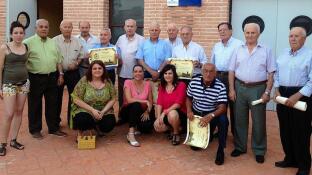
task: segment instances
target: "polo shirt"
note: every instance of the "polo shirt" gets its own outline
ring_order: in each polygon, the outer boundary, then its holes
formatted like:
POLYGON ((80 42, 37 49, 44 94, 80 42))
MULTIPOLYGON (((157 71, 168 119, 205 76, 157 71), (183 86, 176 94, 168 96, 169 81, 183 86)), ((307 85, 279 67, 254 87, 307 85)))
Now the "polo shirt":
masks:
POLYGON ((187 91, 187 96, 192 99, 192 106, 195 111, 201 113, 210 112, 215 111, 218 105, 221 104, 226 104, 227 102, 226 86, 219 80, 218 79, 214 79, 210 86, 205 86, 203 82, 203 78, 204 77, 200 76, 192 79, 188 86, 187 91))

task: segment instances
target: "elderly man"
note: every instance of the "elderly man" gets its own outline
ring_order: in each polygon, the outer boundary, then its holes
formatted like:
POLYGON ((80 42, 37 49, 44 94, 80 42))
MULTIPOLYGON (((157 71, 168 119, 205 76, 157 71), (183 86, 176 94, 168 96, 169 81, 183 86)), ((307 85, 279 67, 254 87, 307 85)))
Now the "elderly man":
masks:
POLYGON ((45 112, 46 122, 48 126, 48 133, 54 135, 63 137, 67 135, 67 134, 61 131, 59 125, 60 119, 57 113, 57 85, 62 85, 64 80, 62 74, 63 76, 62 63, 61 65, 62 57, 54 41, 48 37, 49 28, 49 24, 47 20, 43 19, 36 20, 36 34, 26 39, 24 42, 28 47, 28 59, 27 66, 29 73, 30 87, 30 91, 28 95, 28 107, 29 131, 33 137, 38 139, 42 139, 43 137, 41 133, 42 127, 42 98, 44 95, 45 101, 45 112), (62 76, 57 77, 58 73, 62 76))
POLYGON ((149 27, 149 31, 150 37, 147 39, 140 45, 136 55, 136 59, 138 59, 139 64, 143 66, 145 70, 144 75, 145 78, 150 78, 154 81, 158 80, 160 71, 161 71, 163 67, 167 64, 167 60, 170 56, 171 58, 171 48, 168 44, 168 43, 161 39, 159 39, 159 35, 161 31, 160 27, 158 23, 154 21, 154 22, 151 23, 149 27))
MULTIPOLYGON (((118 59, 119 59, 120 52, 119 48, 117 48, 112 44, 110 43, 111 35, 111 30, 108 28, 104 28, 100 33, 100 43, 96 44, 95 44, 93 48, 102 48, 111 47, 116 48, 116 51, 115 57, 118 59)), ((106 67, 108 75, 113 84, 115 84, 115 68, 113 67, 106 67)), ((119 63, 121 62, 120 60, 119 63)))
POLYGON ((172 53, 172 57, 174 58, 187 59, 192 60, 195 68, 193 72, 193 76, 197 76, 200 75, 201 71, 201 66, 208 61, 204 50, 203 47, 196 43, 192 41, 193 31, 192 33, 192 28, 188 26, 183 26, 182 28, 181 26, 180 35, 182 40, 182 44, 179 45, 174 48, 172 53))
MULTIPOLYGON (((229 88, 228 83, 228 70, 231 56, 235 49, 239 46, 243 44, 243 42, 237 39, 232 37, 232 25, 227 22, 223 22, 218 25, 218 29, 220 40, 220 42, 216 43, 213 48, 211 54, 211 61, 216 67, 218 71, 217 72, 217 78, 223 82, 226 86, 228 92, 229 88)), ((232 135, 234 136, 234 115, 233 102, 229 101, 230 114, 231 128, 232 135)))
POLYGON ((168 24, 167 28, 168 38, 164 40, 169 43, 173 51, 173 48, 180 44, 182 44, 182 41, 180 37, 178 37, 179 30, 176 25, 175 23, 172 23, 168 24))
POLYGON ((121 51, 121 55, 122 63, 121 68, 118 79, 118 91, 119 105, 120 109, 123 103, 123 89, 125 80, 133 78, 132 77, 132 72, 134 65, 138 63, 137 62, 135 58, 135 56, 138 50, 139 45, 144 41, 144 37, 136 33, 137 25, 136 26, 136 21, 133 19, 127 19, 124 26, 125 34, 124 34, 118 38, 116 45, 121 51))
POLYGON ((281 141, 285 155, 283 160, 275 163, 275 166, 283 168, 290 167, 297 167, 298 171, 295 175, 309 175, 311 166, 310 140, 311 136, 312 104, 312 50, 305 47, 304 46, 307 34, 304 28, 298 27, 293 27, 290 32, 289 39, 290 49, 286 49, 277 59, 277 71, 275 75, 275 80, 274 84, 275 90, 275 96, 281 96, 289 98, 284 105, 280 104, 277 105, 277 113, 279 121, 281 141), (299 100, 307 103, 307 111, 301 111, 293 108, 294 104, 299 100))
POLYGON ((235 148, 231 154, 232 157, 236 157, 244 153, 246 153, 247 149, 249 110, 251 111, 252 125, 252 149, 258 163, 263 163, 265 154, 267 149, 266 130, 266 104, 270 99, 270 94, 273 83, 273 74, 276 69, 275 62, 270 49, 257 42, 260 35, 260 26, 256 23, 248 23, 244 25, 244 32, 246 43, 238 47, 232 55, 229 70, 229 95, 231 100, 235 102, 234 106, 235 116, 235 125, 234 142, 235 148), (252 106, 250 102, 261 98, 264 103, 252 106))
MULTIPOLYGON (((187 115, 188 119, 193 120, 194 115, 198 115, 202 117, 200 120, 200 125, 204 127, 210 123, 211 134, 214 130, 218 125, 219 133, 219 144, 215 161, 216 165, 222 165, 224 162, 224 149, 226 145, 226 135, 228 128, 228 120, 225 113, 226 109, 227 98, 225 85, 221 81, 216 78, 216 70, 215 65, 209 63, 205 63, 202 67, 202 76, 199 76, 192 79, 188 86, 187 91, 187 101, 186 99, 187 115)), ((198 150, 194 147, 190 147, 194 150, 198 150)))
POLYGON ((62 107, 62 101, 64 88, 65 84, 67 86, 68 94, 69 94, 67 112, 67 120, 69 125, 71 100, 70 95, 73 92, 74 88, 79 80, 80 80, 80 76, 79 72, 78 67, 84 56, 83 48, 78 39, 72 36, 72 32, 73 28, 72 22, 64 20, 63 20, 60 25, 60 30, 62 34, 59 35, 53 38, 54 39, 63 58, 62 65, 63 70, 64 74, 59 74, 59 76, 63 76, 64 78, 64 84, 59 86, 58 88, 57 115, 60 116, 62 107))
POLYGON ((80 77, 84 76, 88 69, 89 65, 88 50, 92 48, 97 44, 99 43, 99 39, 95 36, 90 33, 90 23, 87 21, 81 21, 80 20, 79 25, 80 34, 76 36, 78 38, 84 49, 84 58, 79 66, 80 77))

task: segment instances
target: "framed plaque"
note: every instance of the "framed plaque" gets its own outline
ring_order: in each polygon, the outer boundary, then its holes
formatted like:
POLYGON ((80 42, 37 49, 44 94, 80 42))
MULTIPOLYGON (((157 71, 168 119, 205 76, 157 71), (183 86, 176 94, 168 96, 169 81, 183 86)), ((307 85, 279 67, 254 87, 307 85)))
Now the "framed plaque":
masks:
POLYGON ((184 144, 197 147, 204 149, 205 149, 208 147, 210 134, 210 124, 208 123, 209 124, 205 127, 202 127, 199 125, 200 119, 202 117, 195 115, 193 120, 191 122, 188 118, 187 123, 187 134, 184 144))
POLYGON ((168 59, 170 60, 170 64, 175 65, 177 73, 180 79, 191 79, 193 75, 193 72, 194 68, 192 60, 183 59, 177 58, 170 58, 172 59, 168 59))
POLYGON ((106 67, 117 67, 118 65, 118 58, 115 56, 117 52, 115 47, 105 47, 107 48, 103 48, 91 49, 89 51, 90 55, 89 60, 90 63, 95 60, 102 60, 106 67))

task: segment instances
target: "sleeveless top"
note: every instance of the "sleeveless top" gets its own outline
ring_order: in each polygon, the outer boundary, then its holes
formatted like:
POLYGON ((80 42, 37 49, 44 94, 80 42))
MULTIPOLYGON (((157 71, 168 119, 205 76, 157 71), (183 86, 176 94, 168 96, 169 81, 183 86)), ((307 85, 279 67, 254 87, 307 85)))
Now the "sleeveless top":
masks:
POLYGON ((5 84, 18 84, 23 82, 27 80, 28 78, 28 73, 26 65, 27 57, 27 51, 28 49, 26 45, 25 44, 26 49, 26 53, 25 53, 21 55, 13 53, 10 48, 6 45, 8 49, 9 53, 9 54, 5 56, 3 72, 2 77, 2 83, 5 84))

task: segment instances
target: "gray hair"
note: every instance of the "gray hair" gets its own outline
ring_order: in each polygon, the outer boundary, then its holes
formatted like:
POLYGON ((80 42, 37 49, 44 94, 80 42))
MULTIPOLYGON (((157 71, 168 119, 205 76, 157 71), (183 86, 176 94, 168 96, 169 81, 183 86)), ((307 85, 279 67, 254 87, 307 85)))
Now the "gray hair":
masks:
POLYGON ((260 32, 260 28, 259 24, 255 23, 247 23, 249 24, 245 24, 244 28, 244 32, 248 26, 255 26, 259 34, 260 32))
POLYGON ((305 37, 307 36, 307 33, 305 28, 301 27, 297 26, 299 27, 292 27, 291 30, 296 29, 300 29, 302 36, 305 37))
POLYGON ((126 19, 125 22, 125 26, 127 22, 134 22, 135 27, 136 25, 136 20, 129 18, 131 19, 126 19))
POLYGON ((190 31, 191 33, 192 31, 192 27, 190 26, 182 26, 180 30, 181 31, 184 29, 186 29, 190 31))
POLYGON ((47 22, 49 26, 49 22, 45 19, 41 18, 43 19, 40 19, 36 20, 36 27, 38 27, 40 22, 47 22))
POLYGON ((100 31, 103 32, 104 31, 105 32, 109 32, 107 33, 111 34, 111 29, 109 28, 104 28, 100 31))

